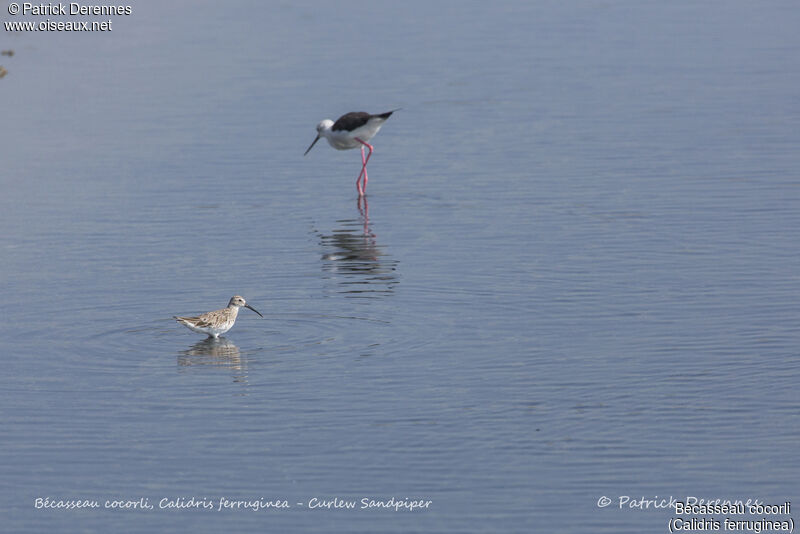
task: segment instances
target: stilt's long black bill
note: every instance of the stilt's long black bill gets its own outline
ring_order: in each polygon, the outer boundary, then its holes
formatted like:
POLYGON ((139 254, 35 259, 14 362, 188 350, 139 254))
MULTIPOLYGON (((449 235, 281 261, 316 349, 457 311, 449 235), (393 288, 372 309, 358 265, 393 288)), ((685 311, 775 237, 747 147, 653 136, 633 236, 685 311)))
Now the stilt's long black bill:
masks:
POLYGON ((314 141, 311 144, 306 151, 305 150, 304 156, 312 149, 316 142, 320 139, 320 135, 318 134, 314 141))
POLYGON ((245 305, 245 307, 253 311, 263 318, 263 315, 254 308, 249 305, 245 305))

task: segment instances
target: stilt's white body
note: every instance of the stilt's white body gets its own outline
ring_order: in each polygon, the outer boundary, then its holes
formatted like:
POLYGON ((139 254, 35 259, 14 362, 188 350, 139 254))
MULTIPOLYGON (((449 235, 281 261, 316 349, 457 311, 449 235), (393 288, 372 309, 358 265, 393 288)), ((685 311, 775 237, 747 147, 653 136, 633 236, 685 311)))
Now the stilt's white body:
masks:
POLYGON ((322 121, 320 124, 319 134, 327 139, 328 143, 334 148, 338 150, 344 150, 358 148, 364 146, 355 139, 361 139, 361 141, 368 142, 377 134, 383 124, 386 120, 379 117, 372 117, 362 126, 352 131, 344 130, 332 130, 333 121, 329 120, 322 121))

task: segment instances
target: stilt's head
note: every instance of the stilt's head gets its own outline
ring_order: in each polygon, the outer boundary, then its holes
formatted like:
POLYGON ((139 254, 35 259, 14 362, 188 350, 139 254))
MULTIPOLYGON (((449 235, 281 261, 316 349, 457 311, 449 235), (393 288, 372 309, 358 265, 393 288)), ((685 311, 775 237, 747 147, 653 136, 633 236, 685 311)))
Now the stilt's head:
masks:
POLYGON ((228 305, 229 308, 234 307, 245 307, 253 311, 259 315, 259 316, 263 317, 263 315, 254 308, 247 304, 244 298, 241 296, 236 295, 231 298, 228 305))
POLYGON ((320 138, 325 135, 325 132, 329 132, 334 123, 333 121, 329 119, 322 120, 317 126, 316 129, 318 133, 315 139, 308 148, 304 154, 304 156, 309 152, 320 138))
POLYGON ((334 121, 330 119, 325 119, 319 122, 316 128, 316 129, 320 135, 323 131, 327 131, 331 129, 334 123, 334 121))

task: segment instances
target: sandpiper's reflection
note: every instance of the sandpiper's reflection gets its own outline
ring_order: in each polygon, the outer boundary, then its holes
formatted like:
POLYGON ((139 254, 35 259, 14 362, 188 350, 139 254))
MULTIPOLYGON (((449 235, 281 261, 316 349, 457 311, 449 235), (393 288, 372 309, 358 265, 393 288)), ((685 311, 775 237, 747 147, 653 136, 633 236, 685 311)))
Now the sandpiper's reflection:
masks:
POLYGON ((223 337, 217 338, 210 337, 196 343, 189 348, 181 352, 178 357, 178 365, 183 367, 196 366, 217 366, 227 368, 234 372, 234 382, 247 382, 247 358, 241 354, 240 349, 231 341, 223 337))
POLYGON ((339 282, 341 292, 353 297, 376 297, 392 293, 394 285, 398 283, 397 268, 398 262, 390 257, 377 242, 376 236, 370 225, 367 198, 358 198, 359 219, 348 219, 337 221, 343 226, 333 231, 332 235, 320 235, 321 245, 324 251, 322 257, 324 270, 339 282))

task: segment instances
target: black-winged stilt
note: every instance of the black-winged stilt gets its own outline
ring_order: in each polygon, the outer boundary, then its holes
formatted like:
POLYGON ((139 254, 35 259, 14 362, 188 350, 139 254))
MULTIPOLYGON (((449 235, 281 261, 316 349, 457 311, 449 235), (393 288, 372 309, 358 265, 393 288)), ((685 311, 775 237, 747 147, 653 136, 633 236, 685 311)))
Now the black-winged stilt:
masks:
POLYGON ((318 134, 304 154, 304 157, 321 137, 325 137, 333 148, 340 150, 352 149, 361 146, 362 168, 356 182, 356 186, 360 197, 365 195, 368 178, 366 167, 374 147, 367 142, 377 134, 383 124, 395 110, 380 114, 372 114, 364 112, 350 112, 340 117, 335 122, 329 119, 322 120, 316 127, 318 134), (370 149, 365 158, 364 147, 370 149), (363 187, 360 181, 363 175, 363 187))

